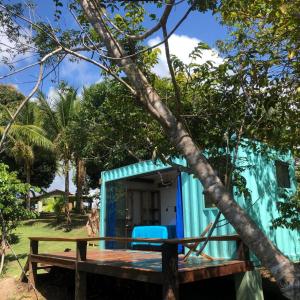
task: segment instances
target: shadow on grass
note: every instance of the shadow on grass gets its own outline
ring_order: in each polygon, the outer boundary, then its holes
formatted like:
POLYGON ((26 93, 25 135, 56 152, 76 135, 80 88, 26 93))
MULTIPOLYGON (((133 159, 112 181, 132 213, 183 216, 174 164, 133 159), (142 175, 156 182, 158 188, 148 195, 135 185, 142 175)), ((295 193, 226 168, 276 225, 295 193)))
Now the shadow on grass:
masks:
POLYGON ((26 226, 33 226, 39 223, 39 224, 43 223, 47 224, 52 221, 49 219, 41 219, 37 218, 39 219, 31 219, 23 222, 23 225, 26 226))
POLYGON ((15 244, 19 243, 20 239, 18 235, 14 233, 13 232, 10 236, 9 240, 10 244, 14 245, 15 244))
POLYGON ((72 231, 73 229, 77 229, 82 227, 86 224, 87 220, 87 216, 86 215, 72 214, 71 215, 71 224, 69 228, 64 218, 61 220, 54 220, 50 222, 49 222, 47 226, 55 229, 58 230, 72 231))
MULTIPOLYGON (((16 259, 15 255, 11 254, 7 254, 5 257, 6 261, 8 262, 15 261, 16 259)), ((20 253, 22 254, 18 254, 16 255, 18 259, 24 259, 29 255, 26 253, 20 253)))
MULTIPOLYGON (((17 260, 21 260, 27 258, 27 253, 23 253, 21 254, 17 254, 16 256, 12 254, 7 254, 6 253, 4 262, 3 271, 1 275, 0 273, 0 279, 3 278, 5 278, 7 275, 8 270, 9 272, 10 267, 10 263, 13 262, 17 262, 17 260), (16 258, 17 255, 17 259, 16 258)), ((19 273, 21 274, 21 268, 19 273)), ((0 299, 2 299, 1 297, 0 295, 0 299)), ((22 262, 21 263, 22 265, 22 262)))
POLYGON ((25 226, 33 226, 37 224, 44 224, 45 227, 49 227, 49 228, 57 230, 72 231, 73 229, 77 229, 82 227, 86 224, 87 220, 87 215, 78 214, 72 213, 71 216, 71 225, 69 228, 67 225, 64 215, 62 214, 59 219, 54 215, 55 214, 49 213, 50 214, 43 213, 40 218, 32 219, 23 222, 24 227, 25 226))

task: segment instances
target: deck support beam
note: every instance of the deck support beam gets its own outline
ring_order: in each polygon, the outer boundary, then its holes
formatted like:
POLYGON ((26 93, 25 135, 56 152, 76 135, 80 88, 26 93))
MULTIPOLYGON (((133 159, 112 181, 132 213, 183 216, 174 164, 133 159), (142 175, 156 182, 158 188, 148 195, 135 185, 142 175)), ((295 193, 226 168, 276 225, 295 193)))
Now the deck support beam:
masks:
POLYGON ((86 288, 87 280, 86 282, 87 273, 83 271, 78 270, 78 262, 81 262, 86 260, 87 246, 87 242, 85 241, 78 241, 76 245, 76 259, 75 280, 75 300, 85 300, 86 298, 86 288))
POLYGON ((235 274, 234 278, 235 278, 236 300, 264 300, 264 296, 263 294, 261 276, 259 271, 258 270, 254 270, 252 271, 248 271, 244 273, 235 274))
POLYGON ((29 277, 28 288, 29 290, 36 287, 37 281, 37 264, 36 262, 32 262, 31 255, 34 254, 38 254, 38 244, 39 242, 35 240, 31 240, 30 243, 30 255, 28 263, 29 263, 29 277))
POLYGON ((237 257, 239 260, 250 261, 250 254, 249 249, 246 245, 242 240, 237 240, 236 243, 237 253, 237 257))
POLYGON ((162 284, 163 294, 163 300, 179 300, 179 290, 178 267, 178 248, 177 244, 170 244, 164 243, 162 246, 162 266, 163 280, 162 284))

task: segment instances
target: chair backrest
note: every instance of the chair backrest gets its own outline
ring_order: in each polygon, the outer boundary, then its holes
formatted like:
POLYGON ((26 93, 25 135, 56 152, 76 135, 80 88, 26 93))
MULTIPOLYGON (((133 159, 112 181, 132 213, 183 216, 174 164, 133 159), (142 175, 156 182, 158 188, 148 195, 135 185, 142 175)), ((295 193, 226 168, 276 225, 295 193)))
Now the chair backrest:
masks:
MULTIPOLYGON (((132 238, 152 238, 167 239, 168 237, 168 230, 166 226, 135 226, 132 232, 132 238)), ((141 245, 161 246, 161 244, 159 243, 139 242, 132 242, 132 246, 141 245)))

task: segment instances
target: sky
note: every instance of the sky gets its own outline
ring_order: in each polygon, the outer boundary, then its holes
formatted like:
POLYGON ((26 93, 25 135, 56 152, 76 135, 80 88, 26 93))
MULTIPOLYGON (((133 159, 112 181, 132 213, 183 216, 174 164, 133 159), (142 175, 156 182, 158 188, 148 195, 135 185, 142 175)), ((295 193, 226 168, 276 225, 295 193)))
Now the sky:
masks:
MULTIPOLYGON (((197 62, 204 62, 208 59, 212 60, 215 64, 219 64, 223 61, 215 49, 217 40, 226 38, 226 28, 222 27, 214 16, 210 12, 206 13, 192 12, 184 22, 171 37, 169 40, 170 52, 186 63, 190 62, 189 54, 200 41, 207 43, 212 49, 203 51, 203 57, 197 62)), ((70 85, 78 89, 79 94, 83 87, 101 81, 100 70, 93 65, 83 61, 78 62, 78 63, 65 59, 60 66, 56 73, 59 79, 65 81, 70 85)), ((0 79, 0 83, 7 83, 12 84, 23 93, 27 95, 33 87, 38 73, 37 67, 34 67, 5 79, 0 79)), ((55 24, 53 21, 54 0, 44 0, 42 1, 36 1, 37 5, 36 9, 28 16, 35 20, 41 18, 55 24)), ((183 1, 181 4, 176 6, 168 21, 168 30, 170 31, 179 20, 188 8, 187 1, 183 1)), ((50 98, 55 97, 55 91, 56 83, 51 79, 55 78, 51 74, 42 83, 40 87, 41 91, 50 98)), ((168 76, 168 70, 163 46, 160 46, 161 52, 159 56, 159 63, 155 66, 153 71, 160 76, 168 76)), ((78 28, 75 20, 69 12, 64 9, 59 25, 63 28, 67 27, 78 28)), ((30 54, 19 55, 18 68, 33 63, 36 59, 30 54)), ((0 59, 5 55, 3 51, 5 48, 4 44, 14 46, 3 33, 3 29, 0 28, 0 59)), ((150 47, 162 39, 160 32, 157 32, 144 42, 150 47)), ((8 73, 9 69, 4 64, 0 62, 0 77, 8 73)), ((63 186, 61 178, 57 177, 51 188, 59 188, 63 186)), ((144 23, 148 27, 154 24, 147 21, 144 23)), ((148 5, 149 12, 153 12, 153 6, 148 5)), ((159 17, 162 11, 155 10, 159 17)), ((17 2, 15 1, 3 1, 7 3, 17 2)))
MULTIPOLYGON (((189 16, 169 40, 171 53, 177 56, 185 62, 189 61, 188 55, 200 40, 206 43, 213 49, 217 40, 222 39, 226 36, 226 29, 220 25, 216 19, 216 16, 212 16, 211 12, 206 13, 192 12, 189 16)), ((65 59, 56 73, 60 79, 66 81, 71 85, 80 90, 84 86, 88 86, 96 82, 101 80, 100 72, 98 68, 91 64, 83 61, 75 63, 65 59)), ((9 83, 13 84, 22 92, 27 95, 34 85, 34 81, 37 76, 37 68, 33 68, 3 80, 0 79, 0 83, 9 83)), ((36 1, 37 5, 33 18, 42 18, 48 20, 55 25, 52 14, 54 10, 54 1, 50 0, 44 0, 42 1, 36 1)), ((168 29, 171 30, 185 12, 188 6, 186 0, 181 4, 176 6, 168 22, 168 29)), ((153 69, 160 76, 168 76, 166 61, 164 55, 163 46, 160 46, 161 52, 159 65, 153 69)), ((67 10, 63 15, 59 23, 62 28, 67 27, 78 28, 76 22, 70 13, 67 10)), ((50 75, 41 85, 41 90, 47 95, 52 96, 55 89, 56 83, 52 82, 50 75)), ((203 62, 208 58, 220 64, 221 58, 216 55, 212 55, 212 51, 208 50, 203 53, 203 62)), ((17 65, 20 67, 33 62, 34 58, 29 53, 18 58, 24 60, 17 65)), ((146 41, 147 45, 151 46, 156 42, 161 41, 161 33, 157 32, 146 41)), ((0 63, 0 77, 9 71, 7 67, 0 63)), ((7 39, 0 32, 1 42, 8 43, 7 39)), ((158 16, 162 10, 156 10, 158 16)), ((146 26, 151 26, 150 22, 146 22, 146 26)), ((153 5, 148 7, 153 10, 153 5)), ((0 58, 4 54, 0 52, 0 58)), ((16 2, 14 1, 5 1, 8 2, 16 2)))

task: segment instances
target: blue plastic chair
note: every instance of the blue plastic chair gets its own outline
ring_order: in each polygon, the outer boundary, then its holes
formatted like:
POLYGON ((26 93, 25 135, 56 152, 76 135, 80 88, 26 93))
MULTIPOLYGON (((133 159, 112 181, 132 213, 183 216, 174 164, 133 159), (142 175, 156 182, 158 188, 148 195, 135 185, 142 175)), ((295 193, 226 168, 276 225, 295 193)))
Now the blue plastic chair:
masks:
MULTIPOLYGON (((165 226, 135 226, 132 232, 132 238, 150 238, 167 239, 169 236, 168 232, 168 228, 165 226)), ((132 249, 139 250, 160 250, 161 243, 138 242, 137 242, 133 242, 131 243, 132 249)))

